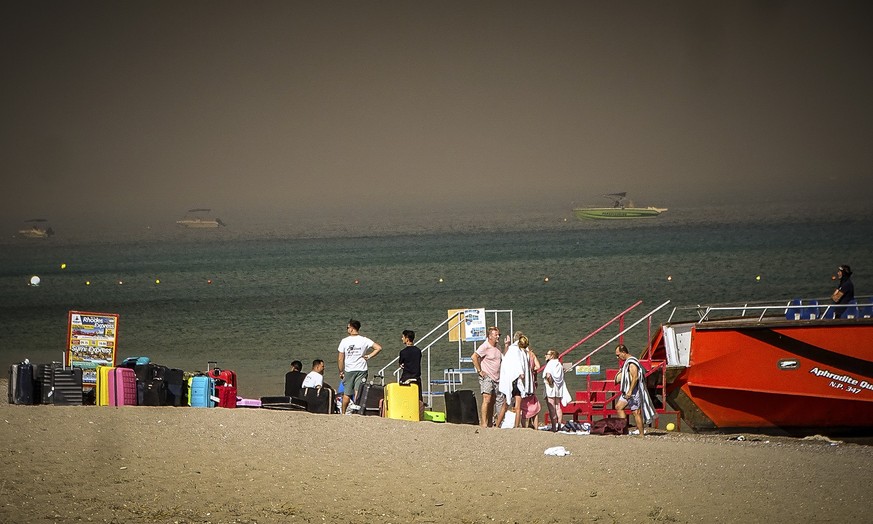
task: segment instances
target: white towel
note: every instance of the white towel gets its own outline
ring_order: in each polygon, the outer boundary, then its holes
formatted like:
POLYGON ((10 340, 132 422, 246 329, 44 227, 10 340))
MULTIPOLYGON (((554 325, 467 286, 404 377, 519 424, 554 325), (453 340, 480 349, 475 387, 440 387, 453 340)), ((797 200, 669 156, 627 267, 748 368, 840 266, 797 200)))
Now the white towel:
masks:
MULTIPOLYGON (((529 365, 527 357, 521 349, 516 344, 512 344, 507 349, 501 361, 500 378, 498 385, 499 391, 505 395, 508 399, 512 399, 512 382, 521 376, 529 376, 529 365), (527 368, 528 372, 524 372, 527 368)), ((518 389, 523 392, 528 388, 522 379, 517 384, 518 389)))

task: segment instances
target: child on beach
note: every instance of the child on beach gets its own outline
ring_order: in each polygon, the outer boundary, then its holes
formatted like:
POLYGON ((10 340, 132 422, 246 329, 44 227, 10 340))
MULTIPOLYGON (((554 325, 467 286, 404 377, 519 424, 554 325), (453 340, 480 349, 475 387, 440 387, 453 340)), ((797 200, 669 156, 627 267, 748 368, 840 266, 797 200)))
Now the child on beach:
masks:
POLYGON ((544 369, 543 374, 545 385, 545 395, 548 407, 551 424, 551 431, 556 432, 560 430, 563 418, 562 407, 561 401, 565 395, 565 386, 563 366, 559 360, 557 351, 553 350, 549 350, 545 355, 547 362, 544 369))

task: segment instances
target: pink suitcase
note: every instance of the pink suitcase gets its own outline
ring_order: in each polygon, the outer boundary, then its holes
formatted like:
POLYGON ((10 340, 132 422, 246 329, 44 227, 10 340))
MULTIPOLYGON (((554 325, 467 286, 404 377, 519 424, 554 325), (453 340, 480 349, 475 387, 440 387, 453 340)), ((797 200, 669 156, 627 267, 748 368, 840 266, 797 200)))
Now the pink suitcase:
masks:
POLYGON ((137 392, 135 371, 131 368, 117 367, 110 371, 108 383, 109 395, 109 406, 114 406, 137 405, 137 392))

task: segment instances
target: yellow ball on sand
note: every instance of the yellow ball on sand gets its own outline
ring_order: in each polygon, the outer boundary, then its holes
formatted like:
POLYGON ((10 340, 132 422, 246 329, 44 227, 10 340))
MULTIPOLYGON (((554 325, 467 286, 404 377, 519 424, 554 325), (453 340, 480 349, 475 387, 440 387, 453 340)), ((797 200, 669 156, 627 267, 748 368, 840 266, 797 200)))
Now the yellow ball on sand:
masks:
POLYGON ((673 431, 675 428, 675 424, 671 422, 666 425, 666 430, 669 431, 673 431))

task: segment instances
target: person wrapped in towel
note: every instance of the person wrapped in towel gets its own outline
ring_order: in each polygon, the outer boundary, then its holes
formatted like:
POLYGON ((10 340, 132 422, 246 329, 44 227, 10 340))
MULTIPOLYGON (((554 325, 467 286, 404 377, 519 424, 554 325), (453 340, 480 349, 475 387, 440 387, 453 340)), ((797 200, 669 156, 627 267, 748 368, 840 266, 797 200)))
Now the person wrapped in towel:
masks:
POLYGON ((622 366, 614 381, 620 384, 620 396, 615 405, 619 418, 626 418, 625 408, 631 410, 639 435, 644 436, 645 425, 653 422, 657 415, 645 385, 645 370, 637 359, 629 354, 627 347, 623 344, 619 344, 615 350, 616 357, 622 361, 622 366))
POLYGON ((509 345, 502 358, 498 388, 499 392, 504 395, 507 400, 500 411, 497 422, 497 427, 503 427, 503 420, 506 415, 506 411, 511 407, 514 414, 514 419, 512 427, 521 427, 521 398, 534 393, 534 382, 527 355, 520 346, 528 347, 529 343, 528 337, 518 331, 516 342, 509 345))
POLYGON ((569 402, 569 392, 566 386, 564 376, 564 369, 556 350, 549 350, 545 355, 547 362, 543 370, 543 374, 545 385, 545 396, 549 412, 549 416, 551 424, 551 431, 556 432, 560 430, 563 422, 563 417, 562 406, 569 402))

